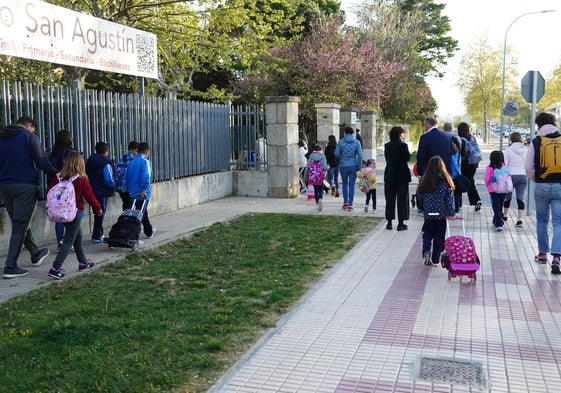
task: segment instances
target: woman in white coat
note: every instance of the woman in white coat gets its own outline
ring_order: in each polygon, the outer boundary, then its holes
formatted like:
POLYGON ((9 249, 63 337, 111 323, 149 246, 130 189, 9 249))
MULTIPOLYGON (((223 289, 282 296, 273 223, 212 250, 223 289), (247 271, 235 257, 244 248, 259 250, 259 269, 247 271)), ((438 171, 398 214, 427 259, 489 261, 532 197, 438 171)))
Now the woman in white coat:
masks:
POLYGON ((508 212, 514 191, 516 194, 516 198, 518 211, 517 216, 516 227, 522 227, 523 225, 522 219, 525 207, 524 200, 524 196, 528 180, 524 168, 527 151, 527 148, 524 146, 521 134, 517 132, 510 133, 510 145, 503 151, 505 164, 510 171, 514 188, 513 193, 507 194, 503 207, 503 220, 506 222, 508 216, 508 212))

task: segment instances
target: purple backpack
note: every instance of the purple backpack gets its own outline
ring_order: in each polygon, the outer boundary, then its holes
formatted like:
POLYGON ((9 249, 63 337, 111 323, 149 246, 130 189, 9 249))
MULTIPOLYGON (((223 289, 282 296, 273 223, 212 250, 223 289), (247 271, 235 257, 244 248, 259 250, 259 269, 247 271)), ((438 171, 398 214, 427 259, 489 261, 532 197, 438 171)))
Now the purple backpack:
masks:
POLYGON ((319 161, 311 161, 309 165, 308 172, 308 183, 311 185, 322 185, 323 183, 324 177, 324 173, 323 164, 319 161))

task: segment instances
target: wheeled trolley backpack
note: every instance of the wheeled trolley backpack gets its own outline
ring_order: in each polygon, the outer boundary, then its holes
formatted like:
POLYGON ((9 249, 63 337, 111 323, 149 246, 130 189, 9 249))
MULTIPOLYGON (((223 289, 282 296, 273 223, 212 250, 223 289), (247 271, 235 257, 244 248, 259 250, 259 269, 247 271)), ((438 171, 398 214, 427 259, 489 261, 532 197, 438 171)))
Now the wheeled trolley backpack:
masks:
POLYGON ((142 205, 140 209, 136 209, 137 203, 137 199, 133 200, 131 208, 124 210, 110 230, 109 237, 104 240, 110 248, 115 247, 130 248, 134 251, 138 250, 139 244, 139 236, 141 229, 142 218, 146 207, 146 200, 142 200, 142 205))
POLYGON ((476 280, 476 273, 480 268, 480 260, 476 251, 475 245, 472 239, 466 236, 465 229, 465 225, 463 217, 456 217, 456 220, 461 221, 462 225, 463 236, 459 235, 451 235, 450 220, 446 219, 447 225, 447 237, 444 244, 444 250, 441 254, 440 258, 442 267, 448 269, 448 279, 456 277, 467 276, 471 279, 476 280))

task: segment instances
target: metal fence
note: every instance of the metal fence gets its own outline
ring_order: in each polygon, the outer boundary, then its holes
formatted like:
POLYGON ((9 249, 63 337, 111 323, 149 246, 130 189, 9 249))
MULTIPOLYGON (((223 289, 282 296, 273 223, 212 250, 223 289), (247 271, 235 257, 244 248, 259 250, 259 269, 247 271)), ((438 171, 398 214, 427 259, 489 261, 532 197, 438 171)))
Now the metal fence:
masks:
POLYGON ((232 169, 243 170, 249 170, 256 169, 263 170, 267 169, 266 121, 264 111, 262 107, 258 105, 239 105, 232 106, 230 118, 231 122, 231 155, 232 169))
MULTIPOLYGON (((33 117, 37 123, 37 133, 49 154, 56 131, 65 128, 73 134, 75 148, 83 153, 86 158, 91 155, 97 141, 105 141, 110 145, 110 158, 118 158, 126 152, 129 140, 147 142, 150 146, 154 182, 231 169, 232 150, 234 135, 230 130, 231 108, 229 104, 215 104, 106 92, 67 87, 52 86, 2 81, 0 85, 0 126, 12 124, 23 114, 33 117)), ((41 178, 41 198, 45 195, 45 179, 41 178)), ((232 126, 239 123, 235 121, 232 126)))

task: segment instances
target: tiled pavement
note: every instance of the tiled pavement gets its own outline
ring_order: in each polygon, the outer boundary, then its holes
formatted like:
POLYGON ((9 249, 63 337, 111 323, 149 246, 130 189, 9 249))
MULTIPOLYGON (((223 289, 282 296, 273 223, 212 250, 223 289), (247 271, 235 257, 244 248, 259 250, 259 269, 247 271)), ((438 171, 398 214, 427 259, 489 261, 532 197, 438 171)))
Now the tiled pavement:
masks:
MULTIPOLYGON (((515 228, 511 215, 502 234, 490 229, 491 210, 481 186, 484 208, 476 214, 472 207, 463 209, 467 234, 475 240, 482 263, 476 282, 455 278, 449 281, 445 269, 423 266, 420 249, 422 218, 412 213, 407 232, 387 231, 384 225, 377 226, 342 260, 266 335, 212 388, 213 392, 561 392, 561 375, 557 365, 561 358, 561 328, 560 277, 550 275, 550 267, 533 262, 536 246, 534 216, 526 217, 524 228, 515 228)), ((254 198, 227 198, 153 218, 158 230, 156 238, 144 240, 144 248, 169 241, 217 221, 227 220, 242 213, 276 211, 334 215, 350 214, 341 210, 341 199, 327 196, 324 201, 324 212, 317 213, 307 199, 277 200, 254 198)), ((0 281, 0 302, 47 282, 46 271, 53 258, 49 257, 48 263, 36 268, 31 267, 29 277, 0 281)), ((101 246, 87 244, 87 254, 98 262, 107 263, 119 258, 124 253, 101 246)), ((383 184, 378 191, 378 216, 383 216, 383 184)), ((359 194, 353 215, 367 215, 361 210, 363 196, 359 194)), ((77 274, 73 258, 69 257, 65 263, 71 276, 77 274)))

